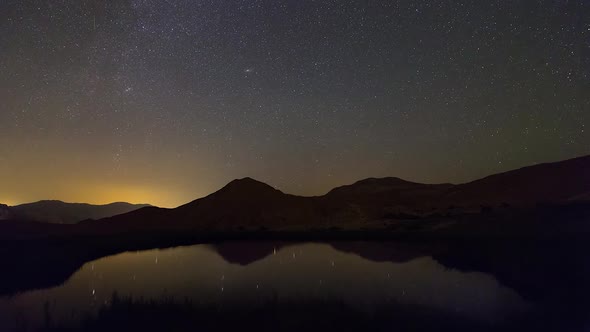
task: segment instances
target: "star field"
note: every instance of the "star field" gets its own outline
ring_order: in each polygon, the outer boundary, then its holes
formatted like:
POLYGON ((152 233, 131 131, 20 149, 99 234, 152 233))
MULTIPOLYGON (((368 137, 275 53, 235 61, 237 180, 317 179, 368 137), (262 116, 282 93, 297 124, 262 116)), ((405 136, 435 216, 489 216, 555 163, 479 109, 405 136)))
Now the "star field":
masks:
POLYGON ((420 182, 465 182, 493 173, 533 164, 590 154, 590 5, 587 1, 349 1, 285 0, 263 1, 126 0, 118 1, 4 1, 0 6, 0 203, 18 203, 46 198, 97 203, 116 201, 145 202, 163 206, 176 206, 212 192, 234 178, 251 176, 292 194, 321 195, 333 187, 367 177, 395 176, 420 182))

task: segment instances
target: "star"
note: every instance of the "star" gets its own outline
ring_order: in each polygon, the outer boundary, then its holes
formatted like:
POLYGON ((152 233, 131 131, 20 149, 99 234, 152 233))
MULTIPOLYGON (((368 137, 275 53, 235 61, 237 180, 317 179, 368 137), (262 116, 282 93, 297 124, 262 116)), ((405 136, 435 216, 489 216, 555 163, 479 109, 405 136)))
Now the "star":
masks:
POLYGON ((175 207, 211 193, 233 179, 249 176, 273 185, 290 194, 321 195, 338 186, 367 177, 394 176, 419 182, 460 183, 535 163, 555 161, 588 154, 589 131, 584 128, 590 123, 588 84, 588 23, 572 19, 588 12, 584 1, 571 1, 563 6, 551 1, 506 5, 495 1, 451 6, 444 2, 401 2, 309 1, 293 7, 285 0, 268 2, 220 1, 112 1, 89 6, 66 2, 0 1, 3 24, 0 34, 0 101, 0 142, 0 174, 13 174, 27 160, 26 173, 3 180, 0 201, 10 200, 17 204, 52 197, 64 200, 103 204, 113 200, 145 202, 164 207, 175 207), (501 163, 494 159, 495 151, 501 151, 501 163))

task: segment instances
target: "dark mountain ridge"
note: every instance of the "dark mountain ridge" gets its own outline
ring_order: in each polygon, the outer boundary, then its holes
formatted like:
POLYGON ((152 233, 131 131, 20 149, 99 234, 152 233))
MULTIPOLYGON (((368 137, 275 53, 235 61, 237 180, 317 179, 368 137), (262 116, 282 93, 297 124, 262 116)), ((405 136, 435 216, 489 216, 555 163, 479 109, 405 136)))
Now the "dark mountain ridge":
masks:
POLYGON ((407 181, 396 177, 387 177, 385 178, 369 178, 361 180, 349 185, 340 186, 333 189, 326 194, 326 196, 335 197, 339 196, 370 195, 386 193, 393 191, 403 191, 414 190, 422 188, 432 188, 436 187, 441 188, 445 188, 452 187, 452 184, 425 184, 407 181))
POLYGON ((132 212, 88 223, 97 227, 122 228, 127 230, 156 229, 240 230, 255 229, 288 229, 292 227, 323 228, 350 226, 357 229, 380 220, 425 218, 447 214, 452 210, 453 214, 476 213, 495 207, 513 207, 532 208, 539 203, 560 204, 587 197, 590 189, 590 155, 554 163, 540 164, 498 174, 464 184, 424 184, 406 181, 398 178, 367 179, 331 190, 325 196, 305 197, 286 194, 264 183, 248 178, 234 180, 216 192, 174 209, 145 208, 132 212))
POLYGON ((495 205, 503 203, 528 205, 539 203, 565 201, 575 199, 582 199, 590 194, 590 155, 558 162, 537 164, 506 172, 492 175, 464 184, 453 187, 445 196, 446 201, 455 201, 464 204, 482 204, 495 205))
POLYGON ((0 206, 0 219, 18 219, 41 222, 64 224, 71 224, 88 219, 100 219, 136 210, 150 205, 144 204, 133 204, 122 202, 117 202, 104 205, 94 205, 83 203, 68 203, 56 200, 44 200, 36 202, 18 205, 16 206, 0 206))
POLYGON ((286 194, 262 182, 249 178, 244 178, 232 181, 219 190, 207 196, 173 209, 147 208, 101 220, 85 222, 87 226, 102 225, 105 221, 114 227, 128 230, 149 229, 203 229, 236 228, 247 229, 258 228, 266 226, 286 226, 295 225, 308 218, 316 218, 313 198, 303 197, 286 194))

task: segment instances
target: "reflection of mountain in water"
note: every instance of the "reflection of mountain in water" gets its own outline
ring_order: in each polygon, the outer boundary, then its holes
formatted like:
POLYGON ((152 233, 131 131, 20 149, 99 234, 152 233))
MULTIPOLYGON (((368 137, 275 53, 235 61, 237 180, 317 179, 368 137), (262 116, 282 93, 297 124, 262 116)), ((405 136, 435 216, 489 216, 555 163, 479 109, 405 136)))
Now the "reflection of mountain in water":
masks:
MULTIPOLYGON (((583 236, 578 239, 569 237, 565 240, 553 239, 549 240, 499 239, 489 240, 481 239, 447 240, 379 242, 353 242, 335 241, 327 244, 338 252, 356 255, 367 261, 402 263, 418 261, 429 256, 436 262, 447 268, 464 272, 483 272, 494 276, 500 284, 514 290, 527 301, 531 301, 541 310, 543 319, 554 317, 573 317, 571 322, 585 319, 590 311, 590 265, 585 257, 590 245, 583 236)), ((84 263, 106 256, 126 251, 133 251, 181 244, 176 238, 167 245, 162 239, 150 240, 140 238, 130 242, 127 236, 120 239, 110 237, 108 243, 93 239, 76 242, 70 241, 57 243, 45 242, 24 248, 17 246, 2 248, 0 259, 11 268, 3 270, 0 286, 0 296, 28 290, 53 287, 65 283, 84 263)), ((282 251, 299 257, 300 253, 290 249, 294 242, 248 241, 236 241, 206 245, 232 267, 244 268, 256 265, 282 251)), ((365 272, 361 269, 354 270, 361 275, 365 272)), ((185 244, 192 244, 191 239, 187 239, 185 244)), ((186 268, 200 266, 188 264, 186 268)))
MULTIPOLYGON (((366 241, 346 242, 340 241, 338 242, 328 242, 331 247, 341 252, 355 254, 365 259, 376 262, 390 262, 403 263, 419 257, 432 255, 437 251, 435 246, 429 245, 428 246, 403 242, 376 242, 366 241)), ((289 242, 247 241, 231 242, 225 242, 211 245, 218 254, 227 262, 242 265, 247 265, 259 261, 285 247, 296 244, 289 242)))
MULTIPOLYGON (((333 242, 329 245, 341 252, 351 253, 373 262, 406 262, 419 257, 430 256, 447 267, 467 271, 480 271, 492 274, 508 286, 516 289, 527 297, 539 298, 551 292, 564 294, 559 288, 565 279, 568 287, 576 286, 579 294, 586 292, 590 294, 586 281, 590 279, 590 269, 583 256, 590 246, 583 240, 577 241, 569 239, 568 241, 534 241, 528 242, 520 240, 447 242, 443 241, 381 242, 333 242)), ((54 245, 48 243, 41 246, 24 248, 2 251, 1 259, 12 268, 3 271, 0 294, 10 294, 31 289, 51 287, 62 283, 86 262, 109 255, 129 250, 140 250, 154 247, 153 243, 136 244, 132 247, 112 240, 108 245, 100 243, 89 246, 89 242, 54 245)), ((261 241, 244 242, 220 242, 211 246, 226 262, 245 266, 256 262, 294 243, 261 241)))
POLYGON ((246 242, 242 241, 238 242, 225 242, 210 245, 227 263, 238 264, 244 266, 248 265, 263 259, 279 250, 285 246, 290 245, 288 243, 260 241, 252 242, 246 242))
MULTIPOLYGON (((97 306, 90 305, 109 301, 114 290, 125 297, 152 299, 166 297, 197 300, 205 305, 230 305, 248 308, 273 301, 278 304, 304 302, 315 303, 341 303, 346 307, 372 312, 393 302, 401 306, 423 307, 436 312, 456 313, 457 316, 479 321, 503 320, 506 315, 525 310, 529 307, 516 292, 502 285, 490 275, 479 273, 468 273, 447 269, 427 256, 400 263, 370 261, 355 254, 342 252, 324 243, 291 244, 278 248, 269 242, 270 255, 246 265, 229 263, 207 245, 200 245, 167 249, 123 253, 88 262, 61 286, 16 295, 14 301, 25 304, 20 308, 27 313, 26 318, 43 306, 46 299, 52 303, 48 309, 57 320, 65 319, 74 310, 95 310, 97 306)), ((255 243, 233 244, 235 250, 249 251, 255 243)), ((0 312, 4 301, 0 301, 0 312)), ((357 242, 354 247, 363 245, 357 242)))

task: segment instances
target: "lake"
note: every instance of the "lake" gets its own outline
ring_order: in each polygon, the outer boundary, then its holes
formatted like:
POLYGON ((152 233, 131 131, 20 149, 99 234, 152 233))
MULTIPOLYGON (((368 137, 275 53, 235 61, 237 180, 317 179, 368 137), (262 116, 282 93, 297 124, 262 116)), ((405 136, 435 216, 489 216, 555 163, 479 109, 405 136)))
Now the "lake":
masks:
MULTIPOLYGON (((436 320, 469 322, 475 326, 499 327, 520 317, 527 317, 540 310, 538 302, 527 299, 516 290, 503 284, 493 274, 449 268, 429 255, 412 252, 394 245, 382 243, 300 243, 237 242, 233 243, 208 244, 122 253, 87 262, 61 285, 44 289, 31 290, 0 298, 0 331, 35 330, 48 326, 73 327, 96 318, 99 312, 113 305, 113 301, 132 304, 171 305, 178 302, 180 306, 214 309, 216 313, 229 314, 240 311, 271 307, 288 308, 301 304, 308 308, 320 307, 322 311, 331 306, 335 312, 341 311, 373 319, 388 310, 399 312, 409 311, 417 319, 426 318, 436 320)), ((387 319, 378 323, 388 324, 387 319)))

